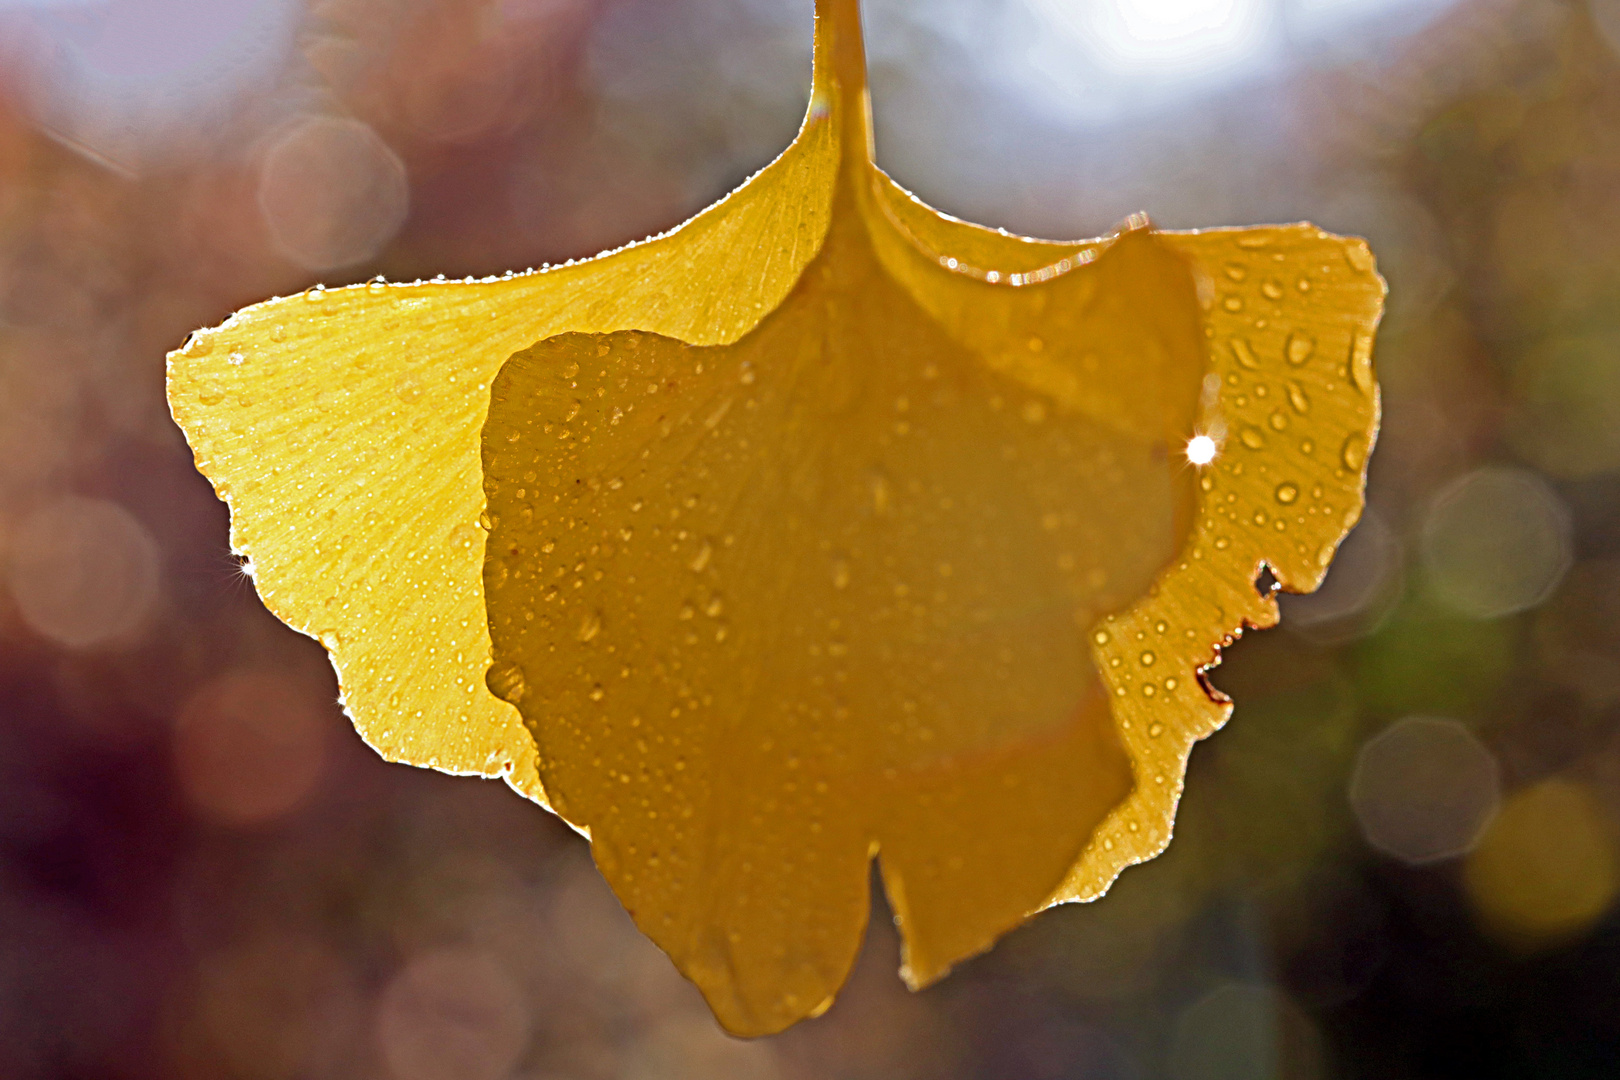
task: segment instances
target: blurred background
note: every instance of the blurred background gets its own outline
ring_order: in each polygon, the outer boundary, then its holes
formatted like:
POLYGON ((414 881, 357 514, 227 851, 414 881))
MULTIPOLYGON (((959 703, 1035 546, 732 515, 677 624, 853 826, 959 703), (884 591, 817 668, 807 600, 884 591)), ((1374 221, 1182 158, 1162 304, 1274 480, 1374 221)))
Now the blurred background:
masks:
POLYGON ((796 131, 809 87, 809 0, 0 0, 0 1077, 477 1080, 992 1078, 1002 1080, 1620 1076, 1620 89, 1620 0, 866 0, 881 163, 905 185, 957 216, 1051 238, 1094 236, 1137 209, 1169 228, 1305 219, 1370 238, 1393 292, 1377 351, 1387 408, 1365 518, 1318 596, 1285 600, 1285 625, 1233 646, 1215 678, 1239 703, 1231 725, 1195 751, 1175 842, 1097 903, 1050 911, 933 989, 911 996, 896 979, 897 941, 881 906, 852 982, 830 1013, 769 1041, 734 1042, 613 901, 574 834, 500 786, 382 763, 351 732, 320 649, 268 616, 227 545, 227 520, 164 408, 163 353, 243 304, 314 283, 494 273, 593 253, 678 223, 768 161, 796 131))

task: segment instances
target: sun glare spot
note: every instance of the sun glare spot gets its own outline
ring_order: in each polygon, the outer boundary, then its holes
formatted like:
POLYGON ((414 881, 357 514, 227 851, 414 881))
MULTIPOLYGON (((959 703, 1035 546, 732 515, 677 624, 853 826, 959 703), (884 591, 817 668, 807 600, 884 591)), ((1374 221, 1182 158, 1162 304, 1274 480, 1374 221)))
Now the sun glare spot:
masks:
POLYGON ((1197 466, 1204 466, 1210 464, 1217 455, 1218 447, 1214 439, 1207 435, 1197 435, 1188 441, 1185 452, 1189 462, 1197 466))

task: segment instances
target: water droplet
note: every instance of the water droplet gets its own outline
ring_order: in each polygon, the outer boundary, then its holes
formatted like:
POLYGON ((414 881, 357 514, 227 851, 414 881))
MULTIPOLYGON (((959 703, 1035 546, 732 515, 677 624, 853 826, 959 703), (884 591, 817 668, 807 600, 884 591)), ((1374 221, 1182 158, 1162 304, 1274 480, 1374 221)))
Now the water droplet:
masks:
POLYGON ((1268 279, 1262 284, 1261 289, 1262 293, 1269 299, 1274 300, 1279 300, 1283 295, 1283 290, 1280 284, 1273 279, 1268 279))
POLYGON ((1239 440, 1247 448, 1253 450, 1261 450, 1265 444, 1265 439, 1260 430, 1252 426, 1246 426, 1239 432, 1239 440))
POLYGON ((1300 441, 1299 448, 1301 453, 1306 456, 1313 455, 1315 447, 1313 439, 1306 438, 1300 441))
POLYGON ((497 664, 490 668, 486 677, 486 682, 490 690, 496 697, 515 704, 521 702, 527 692, 527 685, 521 670, 514 664, 497 664))
POLYGON ((1369 273, 1373 271, 1375 263, 1371 251, 1364 242, 1352 240, 1348 242, 1343 252, 1346 263, 1354 270, 1361 273, 1369 273))
POLYGON ((1375 385, 1372 364, 1372 353, 1373 339, 1370 334, 1358 333, 1353 340, 1349 366, 1349 376, 1354 385, 1364 394, 1372 394, 1375 385))
POLYGON ((706 538, 689 564, 690 569, 694 572, 700 573, 709 565, 713 552, 711 544, 706 538))
POLYGON ((1250 344, 1246 339, 1236 338, 1231 341, 1231 351, 1241 367, 1251 370, 1258 370, 1261 365, 1250 344))
POLYGON ((411 374, 407 373, 401 376, 396 380, 394 388, 395 394, 402 402, 410 404, 420 399, 422 392, 421 386, 411 374))
POLYGON ((325 298, 325 290, 324 286, 317 286, 303 293, 303 298, 308 302, 322 302, 325 298))
POLYGON ((869 481, 874 512, 881 515, 888 511, 890 504, 890 491, 886 478, 881 475, 873 475, 869 481))
POLYGON ((1094 633, 1093 638, 1096 645, 1101 646, 1107 645, 1111 639, 1109 633, 1105 630, 1099 630, 1094 633))
POLYGON ((831 572, 834 587, 841 590, 847 587, 850 581, 850 568, 848 562, 842 559, 835 559, 832 564, 831 572))
POLYGON ((710 598, 704 609, 706 615, 712 618, 717 618, 722 614, 724 605, 723 599, 718 593, 710 598))
POLYGON ((740 381, 745 385, 750 385, 754 383, 756 378, 751 362, 745 361, 741 364, 740 371, 740 381))
POLYGON ((569 361, 560 369, 560 373, 563 378, 570 379, 574 378, 580 372, 579 364, 575 361, 569 361))
POLYGON ((1242 282, 1246 277, 1248 272, 1247 267, 1240 263, 1230 262, 1225 265, 1224 272, 1229 279, 1235 282, 1242 282))
POLYGON ((1312 287, 1312 283, 1308 277, 1302 276, 1296 281, 1296 286, 1299 292, 1306 293, 1310 291, 1312 287))
POLYGON ((1224 536, 1217 536, 1214 541, 1214 545, 1217 550, 1226 550, 1230 545, 1230 541, 1228 537, 1224 536))
POLYGON ((605 696, 605 691, 600 683, 595 683, 587 696, 594 702, 600 702, 605 696))
POLYGON ((1291 404, 1296 411, 1301 414, 1308 413, 1310 406, 1310 401, 1302 386, 1296 381, 1290 380, 1286 387, 1288 397, 1291 404))
POLYGON ((1289 364, 1293 366, 1301 366, 1308 362, 1314 352, 1315 346, 1315 339, 1308 334, 1297 330, 1289 335, 1285 348, 1285 355, 1289 364))
POLYGON ((1222 305, 1225 310, 1229 312, 1237 312, 1242 310, 1243 306, 1243 302, 1242 298, 1236 295, 1228 295, 1223 300, 1222 305))
POLYGON ((1270 426, 1273 430, 1280 431, 1286 430, 1289 424, 1289 419, 1285 412, 1279 409, 1271 413, 1268 422, 1270 426))
POLYGON ((577 640, 583 643, 592 641, 600 633, 602 626, 602 617, 600 612, 592 611, 585 615, 576 634, 577 640))
POLYGON ((1140 656, 1140 661, 1143 667, 1151 667, 1156 661, 1156 654, 1149 650, 1143 652, 1140 656))
POLYGON ((1285 505, 1293 504, 1299 498, 1299 488, 1294 483, 1284 482, 1275 489, 1275 497, 1278 502, 1285 505))
POLYGON ((1366 438, 1362 433, 1352 433, 1345 439, 1341 451, 1341 460, 1345 467, 1353 471, 1359 471, 1366 462, 1368 443, 1366 438))
POLYGON ((1255 525, 1264 526, 1268 520, 1268 516, 1263 509, 1257 509, 1254 513, 1252 519, 1255 525))
POLYGON ((1149 736, 1156 738, 1163 734, 1165 727, 1163 723, 1155 722, 1149 726, 1148 731, 1149 736))

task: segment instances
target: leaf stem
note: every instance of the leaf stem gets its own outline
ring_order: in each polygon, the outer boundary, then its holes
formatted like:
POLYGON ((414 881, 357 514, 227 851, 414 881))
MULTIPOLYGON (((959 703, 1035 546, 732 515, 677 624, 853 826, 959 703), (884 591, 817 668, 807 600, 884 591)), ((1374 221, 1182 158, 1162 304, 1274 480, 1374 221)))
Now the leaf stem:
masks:
POLYGON ((859 0, 815 0, 816 40, 813 80, 813 94, 828 101, 840 123, 846 149, 856 149, 856 155, 864 153, 865 159, 846 154, 846 163, 863 165, 873 157, 870 99, 859 0))

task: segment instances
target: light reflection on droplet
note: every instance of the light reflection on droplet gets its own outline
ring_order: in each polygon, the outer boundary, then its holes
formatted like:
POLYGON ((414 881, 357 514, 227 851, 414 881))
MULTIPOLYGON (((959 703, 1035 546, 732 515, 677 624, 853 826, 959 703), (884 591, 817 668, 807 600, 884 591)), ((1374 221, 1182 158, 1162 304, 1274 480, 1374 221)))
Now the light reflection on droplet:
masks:
POLYGON ((264 822, 283 816, 300 806, 312 791, 326 764, 328 723, 337 723, 317 689, 282 675, 259 671, 234 671, 214 679, 195 693, 181 710, 174 727, 173 750, 180 785, 195 813, 217 823, 240 826, 264 822))
POLYGON ((146 529, 124 508, 106 500, 69 496, 41 508, 25 519, 10 541, 7 562, 7 581, 25 621, 40 635, 69 648, 92 648, 132 634, 148 615, 159 591, 158 548, 146 529))
POLYGON ((1207 435, 1199 434, 1189 440, 1185 452, 1189 462, 1198 466, 1209 465, 1215 458, 1218 451, 1218 446, 1214 439, 1207 435))
POLYGON ((265 154, 260 174, 259 203, 272 238, 283 254, 306 269, 321 271, 352 265, 370 259, 389 241, 405 220, 409 198, 405 170, 397 155, 364 122, 334 117, 311 117, 284 131, 265 154))
POLYGON ((1427 587, 1438 600, 1462 614, 1477 618, 1496 618, 1536 606, 1555 589, 1572 562, 1571 524, 1568 510, 1560 497, 1539 476, 1523 469, 1488 467, 1466 474, 1436 495, 1423 526, 1422 547, 1427 587))
POLYGON ((493 957, 474 949, 444 948, 418 955, 391 981, 378 1002, 375 1029, 379 1050, 396 1080, 496 1080, 507 1075, 528 1045, 531 1020, 518 985, 493 957))
POLYGON ((1520 945, 1564 940, 1587 929, 1610 907, 1620 886, 1620 869, 1611 822, 1592 792, 1584 784, 1557 778, 1514 793, 1467 862, 1465 879, 1471 899, 1487 929, 1520 945))
POLYGON ((1365 839, 1374 847, 1408 864, 1423 864, 1454 857, 1471 850, 1496 812, 1500 803, 1498 766, 1492 754, 1462 724, 1450 719, 1411 717, 1395 723, 1364 744, 1359 753, 1350 786, 1350 800, 1365 839))

